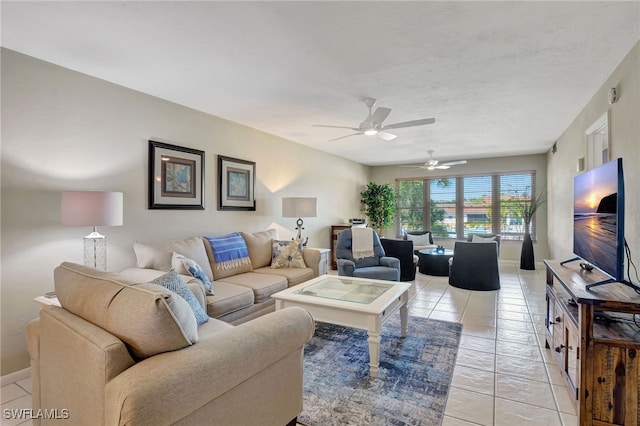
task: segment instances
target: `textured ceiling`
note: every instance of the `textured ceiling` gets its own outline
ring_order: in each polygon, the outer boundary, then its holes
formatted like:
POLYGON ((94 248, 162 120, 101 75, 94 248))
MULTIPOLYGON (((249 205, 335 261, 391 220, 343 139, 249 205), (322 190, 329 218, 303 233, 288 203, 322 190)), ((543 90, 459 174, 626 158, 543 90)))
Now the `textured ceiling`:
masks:
POLYGON ((424 162, 430 148, 441 161, 546 152, 640 37, 640 2, 365 2, 52 2, 2 1, 2 46, 115 83, 237 122, 281 137, 366 164, 377 165, 424 162), (313 123, 355 127, 368 116, 362 98, 378 98, 378 105, 393 109, 385 124, 435 116, 435 124, 392 131, 399 137, 389 142, 374 137, 356 136, 331 142, 327 140, 348 134, 349 130, 312 127, 313 123))

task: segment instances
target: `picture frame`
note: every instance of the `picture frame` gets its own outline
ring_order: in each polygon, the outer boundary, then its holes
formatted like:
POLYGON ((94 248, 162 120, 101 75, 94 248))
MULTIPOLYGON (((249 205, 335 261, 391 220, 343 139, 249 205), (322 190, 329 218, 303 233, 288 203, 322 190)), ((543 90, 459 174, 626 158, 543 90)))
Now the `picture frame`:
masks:
POLYGON ((149 140, 148 209, 204 210, 204 151, 178 146, 156 141, 149 140))
POLYGON ((255 190, 256 174, 255 176, 256 163, 250 161, 218 155, 218 210, 241 210, 256 211, 255 190))

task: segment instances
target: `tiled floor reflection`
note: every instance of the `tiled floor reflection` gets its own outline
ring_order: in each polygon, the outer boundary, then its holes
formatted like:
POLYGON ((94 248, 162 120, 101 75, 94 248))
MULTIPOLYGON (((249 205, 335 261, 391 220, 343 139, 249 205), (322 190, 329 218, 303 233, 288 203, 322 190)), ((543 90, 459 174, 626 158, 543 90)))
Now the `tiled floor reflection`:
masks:
POLYGON ((544 344, 545 274, 542 265, 535 271, 521 271, 517 264, 504 262, 501 266, 501 290, 482 292, 464 290, 449 286, 447 277, 435 277, 417 274, 415 296, 409 303, 409 315, 462 322, 463 330, 455 371, 445 413, 443 426, 466 425, 577 425, 577 417, 559 371, 544 344))

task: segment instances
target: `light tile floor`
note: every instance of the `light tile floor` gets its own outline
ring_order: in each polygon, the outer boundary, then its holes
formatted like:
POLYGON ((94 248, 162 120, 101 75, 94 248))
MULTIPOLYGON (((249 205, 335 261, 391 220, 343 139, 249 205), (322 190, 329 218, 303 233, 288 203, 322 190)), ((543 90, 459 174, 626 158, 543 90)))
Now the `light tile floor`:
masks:
MULTIPOLYGON (((540 265, 536 271, 521 271, 517 264, 505 262, 500 265, 501 290, 488 292, 468 291, 449 286, 447 277, 435 277, 417 274, 409 307, 410 315, 459 322, 463 324, 462 337, 442 426, 475 425, 538 425, 542 426, 563 425, 577 425, 577 418, 559 369, 553 362, 550 351, 544 348, 545 270, 540 265)), ((31 408, 31 382, 28 376, 9 383, 3 376, 1 391, 2 426, 16 425, 31 426, 31 421, 4 418, 5 409, 31 408)))

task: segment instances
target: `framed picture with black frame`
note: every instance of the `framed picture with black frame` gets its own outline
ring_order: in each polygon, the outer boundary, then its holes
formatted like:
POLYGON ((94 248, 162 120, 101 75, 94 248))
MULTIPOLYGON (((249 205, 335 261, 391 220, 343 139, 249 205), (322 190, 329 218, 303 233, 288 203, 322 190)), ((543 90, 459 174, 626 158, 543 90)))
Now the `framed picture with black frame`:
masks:
POLYGON ((256 174, 255 176, 256 163, 249 161, 218 155, 218 210, 241 210, 256 211, 255 190, 256 174))
POLYGON ((149 140, 149 180, 148 209, 181 209, 204 210, 204 151, 149 140))

